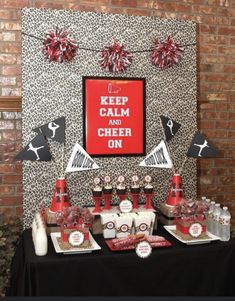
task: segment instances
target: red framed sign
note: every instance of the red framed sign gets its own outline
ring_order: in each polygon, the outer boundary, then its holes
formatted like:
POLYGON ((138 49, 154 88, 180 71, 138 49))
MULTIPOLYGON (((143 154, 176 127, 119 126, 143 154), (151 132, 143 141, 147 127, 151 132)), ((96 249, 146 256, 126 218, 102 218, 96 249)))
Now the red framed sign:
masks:
POLYGON ((124 78, 102 77, 83 77, 83 97, 84 119, 84 149, 92 156, 128 156, 139 155, 141 156, 146 154, 145 149, 146 145, 145 140, 145 78, 124 78))

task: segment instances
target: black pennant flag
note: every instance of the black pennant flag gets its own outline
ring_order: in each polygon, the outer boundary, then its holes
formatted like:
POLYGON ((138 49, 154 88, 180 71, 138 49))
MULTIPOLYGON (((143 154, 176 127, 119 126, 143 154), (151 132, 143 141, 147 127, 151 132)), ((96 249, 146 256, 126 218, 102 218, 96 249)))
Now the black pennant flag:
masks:
POLYGON ((39 127, 34 129, 34 131, 38 133, 42 132, 46 137, 51 139, 60 143, 64 143, 65 141, 65 117, 61 117, 39 127))
POLYGON ((202 157, 217 157, 219 154, 218 150, 210 143, 208 141, 199 131, 197 132, 196 132, 191 142, 191 144, 188 150, 187 155, 189 157, 199 158, 202 157))
POLYGON ((52 158, 51 154, 48 147, 47 142, 42 134, 38 134, 27 146, 16 155, 15 159, 17 160, 21 160, 40 161, 50 161, 52 158))
POLYGON ((160 117, 165 134, 165 137, 167 142, 173 138, 181 126, 182 125, 172 119, 169 118, 162 115, 160 117))

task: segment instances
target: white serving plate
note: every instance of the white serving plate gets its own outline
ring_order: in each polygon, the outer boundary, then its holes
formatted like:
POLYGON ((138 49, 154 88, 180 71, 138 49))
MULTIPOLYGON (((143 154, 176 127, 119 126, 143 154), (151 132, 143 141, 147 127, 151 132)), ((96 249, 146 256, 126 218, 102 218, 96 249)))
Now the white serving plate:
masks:
POLYGON ((58 243, 57 238, 61 237, 61 233, 59 232, 55 232, 50 234, 56 253, 71 254, 81 254, 90 253, 95 250, 100 250, 101 248, 94 239, 92 235, 90 233, 89 236, 91 244, 91 247, 87 248, 74 248, 69 250, 65 250, 61 249, 58 243))
POLYGON ((167 226, 164 226, 164 227, 166 230, 167 231, 177 239, 183 243, 187 244, 188 245, 199 244, 210 243, 211 241, 220 240, 220 238, 207 231, 208 238, 200 239, 200 238, 192 240, 185 240, 183 239, 174 232, 176 229, 176 225, 171 225, 167 226))

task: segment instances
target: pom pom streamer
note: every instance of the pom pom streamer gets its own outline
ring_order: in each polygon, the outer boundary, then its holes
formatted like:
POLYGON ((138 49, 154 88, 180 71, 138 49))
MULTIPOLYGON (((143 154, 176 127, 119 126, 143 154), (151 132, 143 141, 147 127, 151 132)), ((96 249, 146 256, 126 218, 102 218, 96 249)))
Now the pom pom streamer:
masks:
POLYGON ((46 34, 46 38, 43 42, 42 52, 49 61, 55 61, 60 63, 68 61, 70 61, 75 57, 78 47, 74 39, 70 36, 69 32, 63 31, 62 30, 58 31, 57 30, 54 32, 50 32, 46 34))
MULTIPOLYGON (((57 32, 50 32, 46 34, 46 38, 44 39, 28 33, 22 32, 23 35, 34 38, 38 40, 42 40, 43 42, 42 52, 50 62, 52 61, 56 61, 61 63, 72 60, 76 54, 78 46, 74 39, 70 37, 69 33, 55 30, 57 32)), ((133 50, 132 53, 138 53, 151 52, 151 62, 156 66, 163 70, 168 68, 179 62, 183 55, 184 47, 195 46, 196 43, 183 44, 185 45, 175 43, 170 36, 162 43, 159 38, 155 39, 154 45, 151 49, 137 50, 133 50)), ((80 50, 95 52, 101 52, 101 57, 99 61, 100 66, 107 71, 116 73, 125 71, 132 62, 133 55, 124 46, 116 41, 110 46, 106 46, 101 50, 91 48, 79 47, 80 50)))
POLYGON ((125 47, 125 46, 116 41, 110 46, 106 46, 102 49, 101 54, 101 58, 99 59, 99 63, 101 67, 107 71, 115 73, 119 73, 124 71, 131 65, 133 56, 125 47))
POLYGON ((159 38, 155 39, 154 43, 154 47, 152 48, 151 59, 152 64, 158 67, 163 70, 171 67, 179 62, 182 57, 184 48, 180 45, 174 42, 172 38, 169 36, 165 41, 161 42, 159 38))

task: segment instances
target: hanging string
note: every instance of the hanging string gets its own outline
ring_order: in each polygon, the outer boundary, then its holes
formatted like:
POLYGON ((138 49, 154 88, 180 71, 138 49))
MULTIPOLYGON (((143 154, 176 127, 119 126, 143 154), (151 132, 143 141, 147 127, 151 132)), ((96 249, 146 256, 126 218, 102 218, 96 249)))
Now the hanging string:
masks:
MULTIPOLYGON (((80 47, 79 45, 79 50, 82 50, 94 52, 100 52, 103 50, 101 50, 90 48, 80 47)), ((44 41, 44 39, 42 38, 40 38, 32 34, 27 34, 29 33, 22 32, 23 35, 34 38, 38 40, 44 41)), ((130 50, 131 53, 139 53, 150 52, 153 50, 151 49, 145 49, 143 50, 134 50, 132 51, 130 50)), ((194 46, 197 44, 195 43, 190 43, 188 44, 184 44, 182 45, 180 44, 181 47, 185 47, 194 46)))
POLYGON ((22 33, 23 35, 35 38, 35 39, 43 41, 45 39, 41 38, 40 38, 34 35, 23 32, 22 33))

